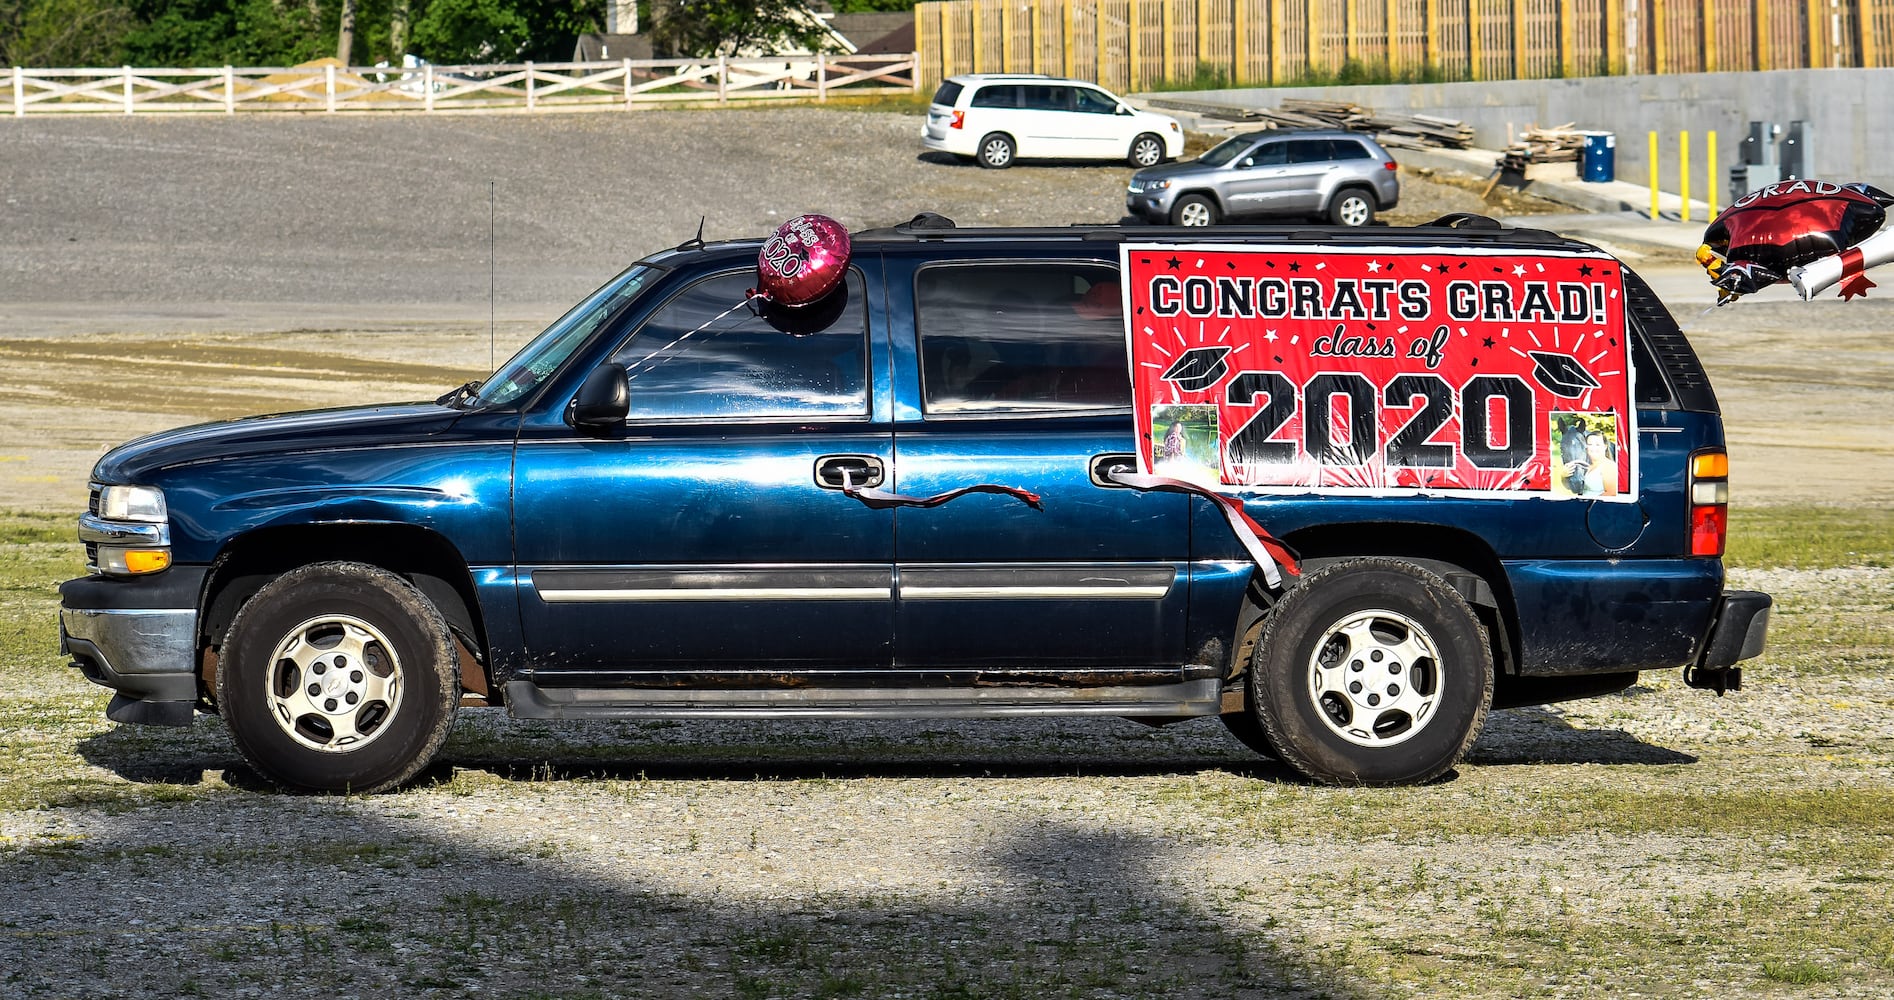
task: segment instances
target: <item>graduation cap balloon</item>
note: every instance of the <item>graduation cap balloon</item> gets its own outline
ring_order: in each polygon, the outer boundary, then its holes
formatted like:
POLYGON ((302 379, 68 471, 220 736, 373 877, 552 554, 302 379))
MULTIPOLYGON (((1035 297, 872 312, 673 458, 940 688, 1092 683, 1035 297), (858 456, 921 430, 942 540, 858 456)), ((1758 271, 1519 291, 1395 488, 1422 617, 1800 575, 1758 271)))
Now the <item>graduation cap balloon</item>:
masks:
POLYGON ((1709 224, 1696 257, 1720 292, 1720 304, 1787 279, 1792 270, 1844 252, 1863 242, 1881 228, 1894 197, 1866 184, 1803 180, 1775 183, 1739 198, 1709 224))

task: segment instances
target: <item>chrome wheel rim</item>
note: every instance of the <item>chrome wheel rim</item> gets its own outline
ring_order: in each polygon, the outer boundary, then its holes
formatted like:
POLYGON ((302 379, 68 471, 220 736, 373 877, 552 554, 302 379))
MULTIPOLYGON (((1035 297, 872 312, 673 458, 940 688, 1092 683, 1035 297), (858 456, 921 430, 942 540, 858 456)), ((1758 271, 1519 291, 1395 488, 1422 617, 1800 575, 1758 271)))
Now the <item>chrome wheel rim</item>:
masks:
POLYGON ((1208 206, 1196 202, 1192 202, 1181 207, 1179 211, 1179 224, 1188 227, 1202 227, 1211 225, 1211 214, 1208 206))
POLYGON ((1157 142, 1147 139, 1135 143, 1133 151, 1133 157, 1138 166, 1152 166, 1159 162, 1161 155, 1161 151, 1157 142))
POLYGON ((1391 747, 1412 738, 1431 722, 1441 698, 1441 662, 1437 646, 1422 626, 1406 616, 1389 610, 1374 609, 1357 612, 1328 628, 1316 643, 1309 664, 1309 693, 1317 715, 1334 734, 1355 745, 1373 748, 1391 747))
POLYGON ((389 723, 398 712, 403 692, 400 663, 392 644, 380 630, 358 618, 340 614, 311 618, 287 633, 273 652, 266 696, 271 716, 286 735, 304 747, 329 754, 359 750, 389 730, 389 723))
POLYGON ((1367 222, 1369 214, 1369 208, 1366 200, 1357 196, 1345 198, 1340 205, 1339 216, 1342 223, 1348 226, 1361 226, 1367 222))
POLYGON ((996 167, 1010 162, 1011 152, 1003 141, 995 140, 986 144, 983 149, 983 156, 986 162, 996 167))

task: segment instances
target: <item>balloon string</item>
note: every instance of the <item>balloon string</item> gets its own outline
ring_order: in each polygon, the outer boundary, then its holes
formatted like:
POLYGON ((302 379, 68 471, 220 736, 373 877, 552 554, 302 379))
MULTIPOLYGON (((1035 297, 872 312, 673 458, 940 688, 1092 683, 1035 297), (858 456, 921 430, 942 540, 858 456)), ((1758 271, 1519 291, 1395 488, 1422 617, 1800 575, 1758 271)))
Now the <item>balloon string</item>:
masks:
MULTIPOLYGON (((691 330, 685 332, 666 344, 652 351, 635 363, 627 367, 627 383, 633 380, 641 373, 638 369, 681 342, 719 322, 738 310, 748 307, 756 299, 763 297, 753 291, 735 305, 691 330)), ((648 372, 653 369, 644 369, 648 372)))

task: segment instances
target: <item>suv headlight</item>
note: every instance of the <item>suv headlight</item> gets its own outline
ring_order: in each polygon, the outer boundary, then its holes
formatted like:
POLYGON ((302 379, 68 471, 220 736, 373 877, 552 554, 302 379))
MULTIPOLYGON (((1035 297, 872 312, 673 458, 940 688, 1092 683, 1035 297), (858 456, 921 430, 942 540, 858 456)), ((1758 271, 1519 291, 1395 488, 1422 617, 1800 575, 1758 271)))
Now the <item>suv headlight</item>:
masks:
POLYGON ((161 490, 150 487, 128 486, 103 486, 94 484, 88 512, 80 518, 78 536, 85 545, 89 569, 109 576, 126 577, 162 572, 172 564, 167 504, 161 490))
POLYGON ((1145 191, 1156 191, 1168 189, 1171 185, 1171 181, 1159 179, 1161 180, 1148 180, 1144 182, 1143 187, 1145 191))
POLYGON ((168 517, 165 499, 161 489, 136 486, 105 486, 100 489, 98 516, 106 520, 148 523, 164 523, 168 517))

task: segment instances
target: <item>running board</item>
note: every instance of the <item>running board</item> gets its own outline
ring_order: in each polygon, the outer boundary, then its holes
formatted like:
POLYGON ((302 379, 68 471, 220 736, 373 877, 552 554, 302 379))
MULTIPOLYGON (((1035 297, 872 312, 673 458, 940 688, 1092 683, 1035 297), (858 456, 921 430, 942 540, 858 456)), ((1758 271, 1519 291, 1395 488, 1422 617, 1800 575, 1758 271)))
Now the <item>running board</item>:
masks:
POLYGON ((1221 706, 1221 684, 1215 677, 1163 685, 1102 687, 819 688, 727 689, 547 688, 525 680, 512 680, 505 685, 509 714, 519 719, 782 718, 985 718, 1033 716, 1176 717, 1217 715, 1221 706))

